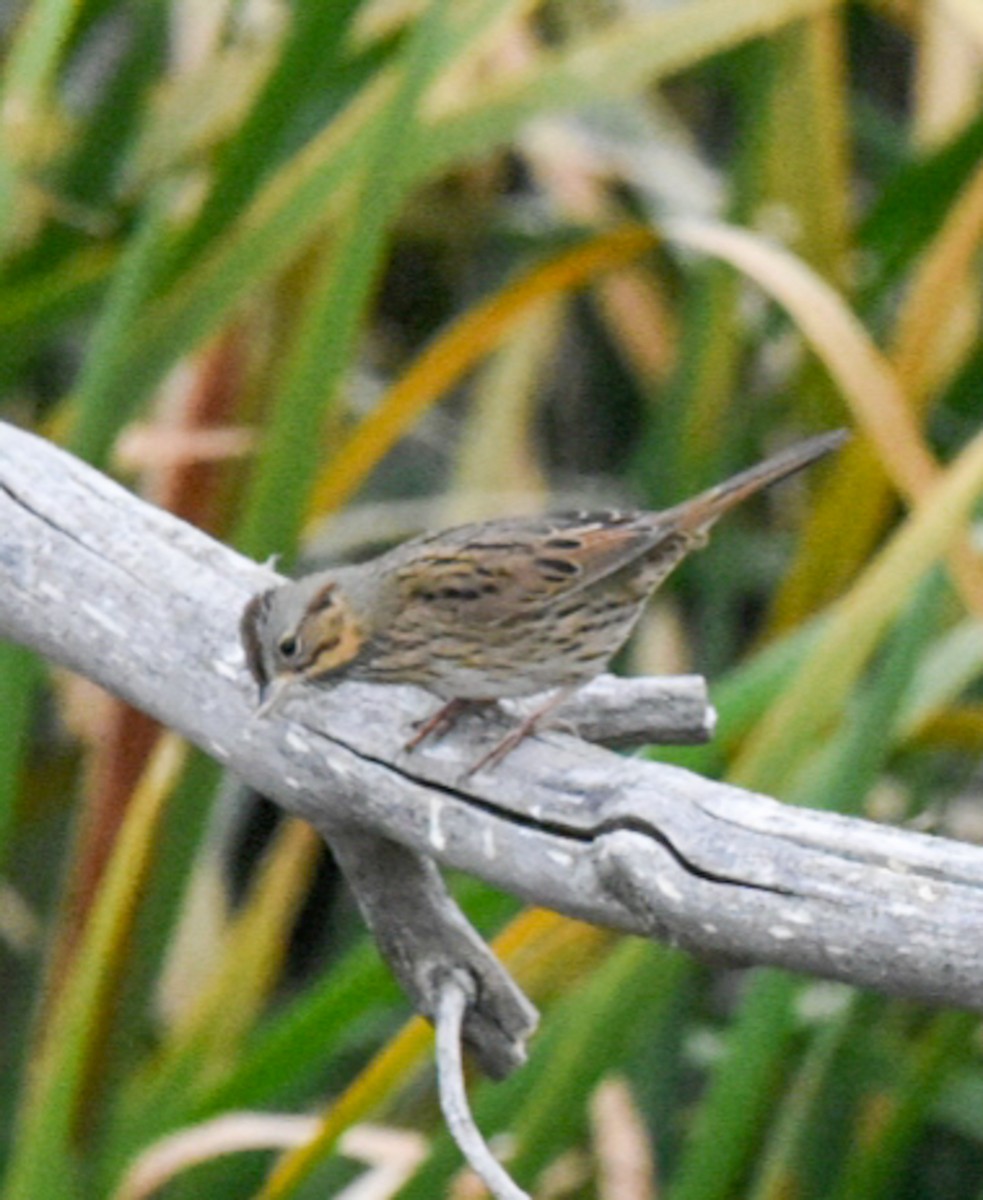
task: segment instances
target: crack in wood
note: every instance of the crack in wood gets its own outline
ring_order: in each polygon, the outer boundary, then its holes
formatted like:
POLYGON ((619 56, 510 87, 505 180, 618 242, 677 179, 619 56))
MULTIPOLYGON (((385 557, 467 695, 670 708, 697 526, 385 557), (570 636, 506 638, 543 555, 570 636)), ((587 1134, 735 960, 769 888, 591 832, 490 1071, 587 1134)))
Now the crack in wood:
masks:
POLYGON ((52 531, 56 535, 65 538, 112 569, 122 574, 146 589, 146 581, 116 560, 105 555, 98 546, 92 546, 69 529, 27 501, 7 483, 0 480, 0 491, 7 495, 11 502, 52 531))
POLYGON ((482 797, 402 767, 392 760, 371 754, 320 728, 305 724, 304 728, 310 733, 344 749, 365 761, 394 773, 406 780, 519 828, 529 829, 583 845, 595 844, 606 835, 621 831, 641 833, 660 845, 686 873, 701 881, 722 886, 742 888, 789 898, 807 899, 809 893, 717 872, 701 866, 686 856, 663 830, 641 817, 617 817, 583 829, 555 820, 546 820, 508 809, 482 797))

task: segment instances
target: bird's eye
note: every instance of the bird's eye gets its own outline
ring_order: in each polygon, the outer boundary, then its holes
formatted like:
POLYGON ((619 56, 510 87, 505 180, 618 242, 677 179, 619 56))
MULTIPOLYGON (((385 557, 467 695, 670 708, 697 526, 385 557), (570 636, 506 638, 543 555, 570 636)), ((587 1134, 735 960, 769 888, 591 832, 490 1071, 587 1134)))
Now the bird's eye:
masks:
POLYGON ((287 635, 280 640, 278 644, 278 650, 281 656, 286 659, 293 658, 296 654, 299 647, 297 638, 292 635, 287 635))

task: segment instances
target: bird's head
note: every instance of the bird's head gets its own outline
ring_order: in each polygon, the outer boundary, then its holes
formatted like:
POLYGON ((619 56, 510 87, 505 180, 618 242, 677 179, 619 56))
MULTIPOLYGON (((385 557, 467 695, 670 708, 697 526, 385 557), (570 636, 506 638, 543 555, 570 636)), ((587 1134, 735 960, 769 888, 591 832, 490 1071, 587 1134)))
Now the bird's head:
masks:
POLYGON ((256 715, 269 714, 280 705, 291 685, 302 682, 325 684, 341 682, 366 643, 363 624, 356 618, 351 601, 337 578, 321 573, 257 594, 247 604, 241 620, 241 634, 248 666, 259 687, 261 703, 256 715))

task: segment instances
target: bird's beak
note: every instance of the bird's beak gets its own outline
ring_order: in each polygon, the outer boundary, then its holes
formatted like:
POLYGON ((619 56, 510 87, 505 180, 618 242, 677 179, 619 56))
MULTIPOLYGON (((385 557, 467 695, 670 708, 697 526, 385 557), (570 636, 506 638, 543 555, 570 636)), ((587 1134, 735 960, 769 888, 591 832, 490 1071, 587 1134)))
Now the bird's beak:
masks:
POLYGON ((253 715, 254 719, 269 716, 281 708, 287 698, 289 686, 293 681, 289 675, 279 675, 269 683, 261 685, 259 694, 260 702, 253 715))

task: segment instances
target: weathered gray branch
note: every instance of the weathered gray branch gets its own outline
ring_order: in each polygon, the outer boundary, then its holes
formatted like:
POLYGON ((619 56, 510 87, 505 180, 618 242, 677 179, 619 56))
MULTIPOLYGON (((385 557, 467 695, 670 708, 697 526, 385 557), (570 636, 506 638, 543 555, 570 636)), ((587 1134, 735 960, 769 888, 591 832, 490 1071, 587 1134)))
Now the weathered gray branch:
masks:
POLYGON ((488 1069, 501 1074, 517 1062, 534 1014, 444 895, 428 859, 467 870, 536 903, 612 927, 657 936, 727 960, 781 965, 913 997, 983 1009, 983 851, 946 840, 794 808, 666 766, 617 756, 564 733, 548 733, 527 742, 494 771, 467 777, 463 770, 500 731, 493 720, 474 718, 444 740, 407 755, 402 749, 411 722, 432 709, 434 700, 415 690, 350 685, 300 701, 275 720, 252 720, 254 693, 245 673, 236 629, 247 596, 271 581, 271 573, 157 510, 37 438, 4 426, 0 431, 0 632, 80 671, 176 728, 254 786, 334 840, 374 929, 421 1010, 434 1012, 436 976, 463 967, 476 981, 477 994, 466 1029, 488 1069), (384 900, 389 886, 408 913, 429 913, 430 938, 403 931, 384 900))

